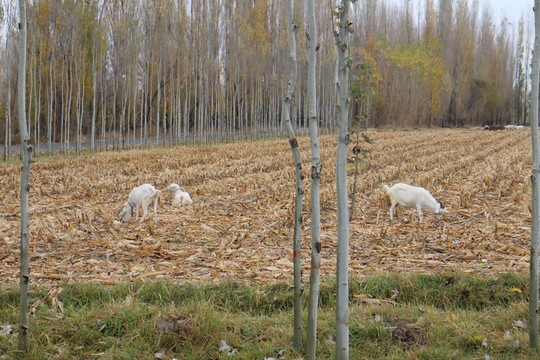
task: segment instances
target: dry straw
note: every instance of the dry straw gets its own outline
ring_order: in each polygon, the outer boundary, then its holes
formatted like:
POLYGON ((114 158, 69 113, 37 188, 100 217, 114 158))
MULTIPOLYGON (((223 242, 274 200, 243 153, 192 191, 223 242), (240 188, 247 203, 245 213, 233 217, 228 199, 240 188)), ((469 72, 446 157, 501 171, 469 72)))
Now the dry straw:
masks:
MULTIPOLYGON (((292 279, 292 249, 294 173, 288 141, 231 144, 201 148, 193 147, 145 152, 106 153, 85 158, 48 161, 33 164, 30 195, 31 255, 31 275, 35 283, 94 281, 108 283, 157 278, 217 281, 227 279, 255 282, 268 282, 292 279), (192 195, 194 206, 173 207, 165 192, 160 201, 158 219, 139 223, 118 224, 114 220, 132 187, 150 182, 163 191, 170 182, 177 182, 192 195)), ((527 272, 530 235, 530 148, 528 131, 484 132, 480 130, 424 130, 420 131, 386 131, 369 133, 375 144, 369 146, 371 167, 363 167, 359 178, 357 210, 350 229, 350 266, 352 272, 363 274, 384 271, 433 271, 455 268, 479 274, 488 274, 506 271, 527 272), (403 182, 425 187, 450 210, 442 222, 426 212, 426 222, 420 225, 414 209, 400 209, 394 222, 389 221, 387 198, 381 188, 382 183, 403 182)), ((5 283, 18 282, 19 264, 19 166, 2 166, 0 170, 1 193, 0 236, 0 278, 5 283)), ((323 167, 321 186, 322 275, 334 276, 336 235, 335 162, 335 137, 323 137, 320 142, 323 167)), ((309 194, 306 195, 302 242, 304 275, 309 274, 309 194)), ((306 175, 309 159, 309 140, 304 138, 300 142, 306 175)), ((352 163, 348 170, 351 187, 354 168, 352 163)), ((309 193, 309 175, 303 187, 309 193)))

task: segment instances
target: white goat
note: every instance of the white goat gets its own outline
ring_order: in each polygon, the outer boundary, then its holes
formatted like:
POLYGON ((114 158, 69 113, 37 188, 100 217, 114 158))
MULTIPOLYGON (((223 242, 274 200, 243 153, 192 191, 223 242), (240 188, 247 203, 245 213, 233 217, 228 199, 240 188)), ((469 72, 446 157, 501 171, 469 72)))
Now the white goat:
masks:
POLYGON ((400 205, 406 207, 416 207, 421 223, 423 222, 423 214, 422 209, 425 208, 434 212, 437 219, 441 219, 443 213, 447 211, 441 203, 437 202, 433 196, 426 189, 401 183, 398 183, 390 188, 386 185, 383 185, 383 187, 391 199, 390 218, 392 221, 393 217, 393 212, 396 205, 400 205))
POLYGON ((167 189, 174 197, 172 204, 174 206, 180 205, 180 206, 185 204, 186 205, 192 204, 193 202, 189 194, 189 193, 182 191, 179 185, 175 183, 171 183, 168 187, 167 189))
POLYGON ((154 213, 157 218, 157 207, 158 201, 161 191, 156 189, 150 184, 144 184, 134 188, 130 193, 128 200, 124 205, 122 209, 119 214, 119 216, 122 222, 127 222, 132 216, 134 209, 136 214, 136 221, 139 216, 139 210, 141 206, 143 211, 143 216, 140 222, 144 221, 146 217, 148 212, 147 210, 149 205, 153 202, 154 208, 154 213))

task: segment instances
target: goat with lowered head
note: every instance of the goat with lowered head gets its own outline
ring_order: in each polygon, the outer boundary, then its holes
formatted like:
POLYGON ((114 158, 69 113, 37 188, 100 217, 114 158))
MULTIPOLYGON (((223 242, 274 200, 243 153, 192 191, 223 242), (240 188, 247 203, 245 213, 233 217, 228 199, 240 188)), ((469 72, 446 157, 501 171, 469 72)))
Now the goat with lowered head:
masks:
POLYGON ((162 192, 160 190, 156 190, 151 184, 144 184, 134 188, 130 193, 127 201, 120 212, 119 216, 122 222, 126 222, 131 218, 135 209, 136 219, 137 220, 139 216, 139 210, 142 206, 143 216, 141 222, 146 218, 148 206, 153 203, 154 209, 154 214, 157 218, 157 207, 159 196, 162 192))
POLYGON ((421 222, 423 222, 423 214, 422 209, 428 209, 435 213, 436 219, 441 219, 444 212, 447 212, 442 203, 438 202, 430 193, 429 191, 423 188, 400 183, 398 183, 391 187, 391 188, 384 184, 383 187, 391 199, 390 218, 392 221, 394 208, 398 205, 405 207, 411 207, 416 208, 421 222))

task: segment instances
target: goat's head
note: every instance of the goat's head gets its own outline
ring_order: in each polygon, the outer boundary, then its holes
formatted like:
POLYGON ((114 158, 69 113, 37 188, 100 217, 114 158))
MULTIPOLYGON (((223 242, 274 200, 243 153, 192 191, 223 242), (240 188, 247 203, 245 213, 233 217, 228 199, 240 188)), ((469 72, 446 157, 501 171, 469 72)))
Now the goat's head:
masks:
POLYGON ((133 206, 128 202, 126 202, 123 207, 118 216, 119 216, 121 222, 127 222, 132 216, 133 210, 133 206))
POLYGON ((445 209, 443 204, 442 202, 438 202, 435 211, 435 217, 437 220, 441 220, 443 216, 443 212, 444 213, 449 211, 445 209))
POLYGON ((177 191, 181 190, 181 189, 179 185, 175 183, 171 183, 168 187, 167 190, 168 190, 170 194, 174 195, 177 191))

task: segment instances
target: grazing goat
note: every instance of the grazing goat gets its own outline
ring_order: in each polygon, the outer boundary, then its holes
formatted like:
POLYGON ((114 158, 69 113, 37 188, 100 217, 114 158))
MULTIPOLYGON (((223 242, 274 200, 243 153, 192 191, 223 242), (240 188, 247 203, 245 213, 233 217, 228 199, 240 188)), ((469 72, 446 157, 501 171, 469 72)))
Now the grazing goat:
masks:
POLYGON ((174 197, 172 204, 174 206, 180 205, 180 206, 185 204, 188 205, 193 203, 189 193, 182 191, 179 185, 175 183, 171 183, 168 187, 167 189, 174 197))
POLYGON ((157 215, 157 207, 158 201, 161 191, 156 189, 150 184, 144 184, 134 188, 130 193, 128 200, 124 205, 119 214, 119 216, 122 222, 127 222, 132 216, 134 209, 135 211, 137 220, 139 216, 139 210, 142 206, 143 216, 140 222, 144 221, 148 212, 147 210, 149 205, 153 202, 155 218, 157 215))
POLYGON ((386 185, 383 185, 383 187, 391 199, 390 218, 392 221, 393 217, 393 212, 396 205, 400 205, 406 207, 416 207, 421 223, 423 222, 423 216, 422 209, 425 208, 434 212, 437 219, 441 219, 443 213, 447 211, 441 203, 437 202, 433 196, 426 189, 401 183, 398 183, 390 188, 386 185))

